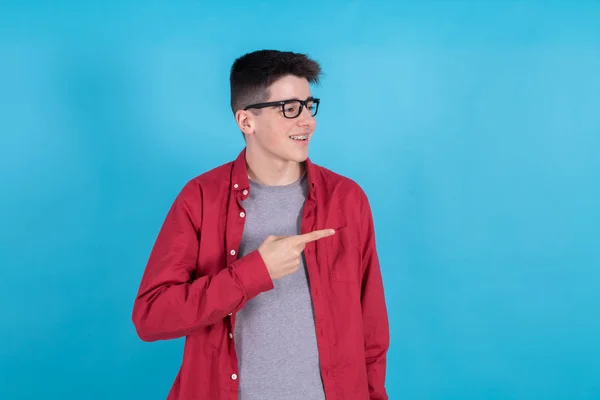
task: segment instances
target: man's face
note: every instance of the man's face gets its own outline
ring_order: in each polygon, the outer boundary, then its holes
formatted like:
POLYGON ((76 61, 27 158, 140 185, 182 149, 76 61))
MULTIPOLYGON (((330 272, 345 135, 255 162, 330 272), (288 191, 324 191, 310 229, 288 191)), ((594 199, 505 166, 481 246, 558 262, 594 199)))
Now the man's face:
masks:
MULTIPOLYGON (((281 106, 262 108, 259 114, 253 116, 254 122, 254 131, 252 135, 247 136, 247 140, 253 140, 256 149, 268 157, 285 161, 304 162, 308 156, 308 146, 316 126, 316 121, 310 109, 303 107, 301 114, 295 118, 286 118, 281 106)), ((282 78, 273 83, 269 88, 270 97, 266 102, 289 100, 294 99, 305 100, 311 96, 310 86, 307 79, 289 75, 282 78)), ((286 109, 286 113, 289 117, 293 111, 299 104, 290 104, 286 109)))

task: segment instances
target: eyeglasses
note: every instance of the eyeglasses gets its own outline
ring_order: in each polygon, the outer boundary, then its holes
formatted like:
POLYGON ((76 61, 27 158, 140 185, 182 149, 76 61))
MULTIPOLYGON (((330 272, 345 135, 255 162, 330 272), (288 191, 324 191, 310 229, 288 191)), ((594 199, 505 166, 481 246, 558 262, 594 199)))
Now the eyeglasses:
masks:
POLYGON ((313 117, 317 114, 320 101, 318 98, 309 97, 308 99, 304 100, 293 99, 287 100, 253 104, 244 108, 245 111, 252 108, 257 109, 280 106, 285 118, 293 119, 298 117, 302 113, 304 106, 310 111, 313 117))

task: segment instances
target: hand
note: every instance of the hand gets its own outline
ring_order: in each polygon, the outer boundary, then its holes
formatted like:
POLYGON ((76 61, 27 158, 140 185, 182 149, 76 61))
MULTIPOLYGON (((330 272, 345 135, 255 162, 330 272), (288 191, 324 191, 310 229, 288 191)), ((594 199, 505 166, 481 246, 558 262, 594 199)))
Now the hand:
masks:
POLYGON ((263 243, 259 246, 258 250, 268 270, 270 277, 274 280, 282 278, 297 271, 300 263, 301 254, 307 243, 335 234, 335 230, 331 229, 319 230, 300 235, 290 236, 275 236, 271 235, 266 238, 263 243))

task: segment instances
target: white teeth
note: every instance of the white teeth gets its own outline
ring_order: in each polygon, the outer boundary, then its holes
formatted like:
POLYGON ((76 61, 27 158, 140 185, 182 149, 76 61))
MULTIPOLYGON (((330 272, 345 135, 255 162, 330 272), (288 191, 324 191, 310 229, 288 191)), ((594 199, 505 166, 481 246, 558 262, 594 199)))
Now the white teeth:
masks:
POLYGON ((301 135, 299 136, 290 136, 291 139, 298 140, 303 140, 308 139, 308 135, 301 135))

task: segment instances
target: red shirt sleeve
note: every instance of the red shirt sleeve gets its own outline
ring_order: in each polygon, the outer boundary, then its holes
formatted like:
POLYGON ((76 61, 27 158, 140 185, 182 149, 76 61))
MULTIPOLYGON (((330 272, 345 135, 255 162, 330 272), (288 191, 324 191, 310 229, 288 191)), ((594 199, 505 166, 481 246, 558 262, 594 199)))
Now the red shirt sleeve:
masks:
POLYGON ((386 369, 386 358, 390 340, 388 318, 383 284, 376 245, 374 224, 371 209, 366 195, 361 189, 358 195, 361 206, 360 214, 361 218, 362 278, 362 286, 361 299, 364 331, 365 359, 367 368, 370 400, 387 400, 388 396, 385 389, 386 369))
POLYGON ((178 338, 189 334, 199 328, 216 323, 260 293, 273 289, 273 283, 261 256, 256 250, 228 265, 224 265, 216 274, 196 277, 199 244, 201 240, 220 240, 214 237, 201 237, 199 229, 201 225, 201 191, 188 183, 177 197, 170 209, 161 228, 148 260, 134 304, 132 319, 139 337, 146 341, 151 341, 178 338), (196 208, 189 206, 195 204, 196 208))

